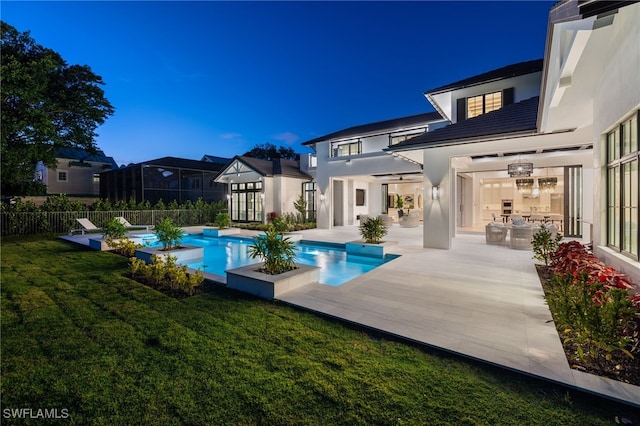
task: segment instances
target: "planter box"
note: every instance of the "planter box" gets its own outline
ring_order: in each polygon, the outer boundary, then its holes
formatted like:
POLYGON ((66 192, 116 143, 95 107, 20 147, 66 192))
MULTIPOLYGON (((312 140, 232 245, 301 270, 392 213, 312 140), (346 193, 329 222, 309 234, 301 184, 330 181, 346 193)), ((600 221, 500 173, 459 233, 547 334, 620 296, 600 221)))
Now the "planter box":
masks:
POLYGON ((350 241, 345 243, 345 248, 348 255, 350 254, 362 256, 366 256, 380 258, 385 258, 385 249, 396 244, 396 241, 385 241, 378 244, 365 243, 363 240, 356 240, 354 241, 350 241))
POLYGON ((320 268, 313 266, 299 264, 297 269, 278 275, 271 275, 256 271, 261 268, 263 264, 254 264, 238 268, 232 269, 226 271, 227 278, 226 282, 228 287, 268 299, 273 299, 288 291, 305 285, 311 283, 318 283, 320 268))
POLYGON ((205 227, 202 232, 203 236, 210 237, 214 237, 216 238, 228 235, 235 235, 240 233, 240 228, 227 228, 223 229, 215 228, 211 228, 205 227))
POLYGON ((114 249, 106 242, 106 240, 102 237, 98 238, 90 238, 89 241, 89 245, 92 249, 100 251, 109 251, 114 249))
POLYGON ((144 260, 147 263, 151 263, 151 255, 165 256, 170 255, 177 258, 177 263, 187 263, 197 261, 203 258, 204 252, 204 248, 182 244, 180 248, 167 251, 157 248, 145 247, 136 250, 135 254, 136 258, 144 260))

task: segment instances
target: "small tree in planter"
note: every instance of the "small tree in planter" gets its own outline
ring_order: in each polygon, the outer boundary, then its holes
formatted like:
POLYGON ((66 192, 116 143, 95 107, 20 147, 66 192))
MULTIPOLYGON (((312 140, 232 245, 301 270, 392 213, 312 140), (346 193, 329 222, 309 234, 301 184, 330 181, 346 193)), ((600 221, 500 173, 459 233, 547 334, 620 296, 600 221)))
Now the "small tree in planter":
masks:
POLYGON ((548 227, 542 224, 541 228, 533 235, 532 246, 534 255, 533 257, 538 260, 544 262, 545 266, 549 266, 549 261, 552 253, 556 252, 563 237, 560 233, 553 237, 551 232, 548 227))
POLYGON ((259 258, 265 263, 262 272, 273 275, 279 274, 296 269, 294 242, 288 238, 282 236, 274 226, 270 226, 268 230, 262 235, 256 236, 252 245, 249 246, 249 254, 251 258, 259 258))
POLYGON ((363 239, 366 243, 375 244, 379 244, 381 240, 387 233, 387 229, 382 218, 378 217, 373 218, 369 218, 362 223, 359 227, 360 233, 363 239))
POLYGON ((299 213, 301 217, 303 223, 306 222, 307 218, 306 217, 307 203, 305 200, 303 195, 301 194, 294 202, 294 207, 299 213))
POLYGON ((111 245, 118 240, 125 238, 127 227, 116 218, 113 218, 106 222, 102 226, 102 231, 103 237, 108 244, 111 245))
POLYGON ((229 228, 232 224, 229 214, 225 212, 221 212, 216 215, 216 217, 214 223, 214 225, 220 229, 224 229, 229 228))
POLYGON ((154 232, 159 241, 163 244, 163 250, 169 250, 174 249, 179 247, 179 241, 183 238, 184 234, 182 230, 178 225, 174 224, 170 218, 166 218, 154 226, 154 232))

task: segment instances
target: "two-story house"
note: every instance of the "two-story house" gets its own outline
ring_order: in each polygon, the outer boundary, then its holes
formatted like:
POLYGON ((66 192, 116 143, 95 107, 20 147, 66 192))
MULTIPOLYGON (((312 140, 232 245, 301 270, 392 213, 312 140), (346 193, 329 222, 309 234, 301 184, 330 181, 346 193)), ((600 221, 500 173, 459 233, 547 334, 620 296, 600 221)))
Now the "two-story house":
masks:
POLYGON ((97 150, 93 155, 81 149, 63 148, 57 150, 55 154, 57 168, 46 168, 42 162, 37 163, 35 174, 35 180, 46 185, 47 195, 62 194, 84 197, 96 197, 100 195, 100 173, 107 171, 117 169, 117 164, 113 158, 105 155, 103 151, 97 150))

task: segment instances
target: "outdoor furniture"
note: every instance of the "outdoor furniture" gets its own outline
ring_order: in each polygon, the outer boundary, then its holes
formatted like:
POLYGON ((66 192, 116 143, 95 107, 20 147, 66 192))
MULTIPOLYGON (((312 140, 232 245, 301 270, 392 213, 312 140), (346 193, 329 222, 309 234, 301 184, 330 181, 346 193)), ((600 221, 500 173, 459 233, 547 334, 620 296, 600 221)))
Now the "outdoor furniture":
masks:
POLYGON ((359 224, 361 225, 367 220, 371 218, 372 218, 372 216, 365 214, 360 214, 359 217, 359 224))
POLYGON ((532 244, 533 232, 540 228, 535 228, 529 225, 517 225, 515 224, 511 226, 510 245, 512 249, 520 249, 527 250, 532 248, 532 244))
POLYGON ((82 227, 83 228, 73 229, 68 232, 70 236, 74 234, 74 232, 81 232, 81 235, 84 235, 86 231, 98 231, 102 229, 98 227, 94 224, 87 218, 77 218, 76 220, 82 227))
POLYGON ((495 222, 491 222, 486 225, 485 229, 486 243, 494 245, 501 245, 505 244, 508 230, 508 228, 501 223, 495 222))
POLYGON ((126 218, 122 217, 116 217, 117 220, 121 223, 128 228, 145 228, 147 232, 148 231, 150 230, 148 229, 154 225, 132 225, 126 218))

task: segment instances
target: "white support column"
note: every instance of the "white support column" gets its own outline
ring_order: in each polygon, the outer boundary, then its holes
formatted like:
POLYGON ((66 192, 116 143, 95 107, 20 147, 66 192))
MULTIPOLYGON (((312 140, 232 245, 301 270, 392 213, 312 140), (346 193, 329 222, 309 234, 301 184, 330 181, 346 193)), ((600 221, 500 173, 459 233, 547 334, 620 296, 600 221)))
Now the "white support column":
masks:
POLYGON ((428 248, 451 249, 452 228, 455 224, 455 219, 452 214, 452 203, 455 203, 455 186, 452 182, 449 153, 442 149, 423 150, 424 178, 424 189, 423 193, 424 201, 423 224, 423 247, 428 248), (432 196, 432 186, 439 186, 438 199, 434 200, 432 196))

